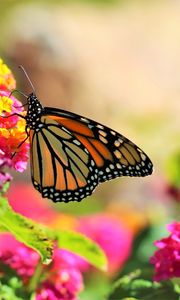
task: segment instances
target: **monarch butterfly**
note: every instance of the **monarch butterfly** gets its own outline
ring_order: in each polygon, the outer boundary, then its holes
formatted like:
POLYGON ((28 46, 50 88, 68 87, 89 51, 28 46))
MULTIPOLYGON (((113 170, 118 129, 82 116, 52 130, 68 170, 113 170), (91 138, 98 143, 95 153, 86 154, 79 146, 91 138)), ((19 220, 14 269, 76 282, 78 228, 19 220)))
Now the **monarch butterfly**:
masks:
POLYGON ((122 135, 111 129, 99 123, 71 112, 51 107, 43 107, 36 96, 34 88, 24 68, 20 66, 30 83, 34 91, 27 96, 27 113, 25 117, 27 137, 30 141, 30 158, 32 182, 34 186, 42 195, 42 197, 51 199, 54 202, 59 202, 80 201, 91 194, 98 184, 121 176, 146 176, 152 173, 153 166, 147 155, 138 147, 132 142, 122 135))

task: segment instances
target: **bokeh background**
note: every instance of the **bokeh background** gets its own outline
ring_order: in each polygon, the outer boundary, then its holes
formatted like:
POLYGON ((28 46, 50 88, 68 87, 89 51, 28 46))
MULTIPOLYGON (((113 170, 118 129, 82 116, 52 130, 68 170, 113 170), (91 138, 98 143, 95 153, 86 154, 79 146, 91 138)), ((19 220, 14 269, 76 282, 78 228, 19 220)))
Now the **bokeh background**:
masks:
MULTIPOLYGON (((0 55, 11 68, 18 81, 18 89, 26 93, 30 93, 31 89, 24 75, 18 68, 20 64, 25 67, 35 87, 37 95, 45 106, 52 106, 72 111, 105 124, 126 136, 133 141, 148 154, 154 165, 155 170, 152 176, 141 178, 120 178, 104 184, 97 188, 94 194, 80 203, 60 204, 50 204, 57 210, 75 215, 83 215, 99 212, 115 216, 137 234, 149 226, 155 228, 152 240, 160 237, 165 231, 164 225, 178 218, 180 195, 178 188, 180 181, 180 30, 179 22, 180 10, 180 2, 169 0, 156 0, 92 1, 88 0, 66 1, 33 1, 0 0, 0 55)), ((14 174, 13 188, 18 188, 23 183, 30 185, 30 170, 22 174, 14 174)), ((141 254, 148 256, 153 246, 149 239, 149 244, 144 243, 141 248, 141 254)), ((19 100, 26 101, 18 95, 19 100)), ((23 197, 25 202, 26 197, 24 193, 23 197)))

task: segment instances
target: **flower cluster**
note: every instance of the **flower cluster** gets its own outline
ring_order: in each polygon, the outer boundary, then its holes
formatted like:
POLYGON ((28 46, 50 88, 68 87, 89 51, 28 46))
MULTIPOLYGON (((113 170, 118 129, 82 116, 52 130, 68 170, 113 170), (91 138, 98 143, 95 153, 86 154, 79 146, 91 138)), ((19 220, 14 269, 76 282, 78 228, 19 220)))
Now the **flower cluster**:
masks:
POLYGON ((53 262, 50 270, 49 275, 45 281, 41 284, 37 291, 36 300, 73 300, 77 299, 77 295, 83 288, 83 282, 81 273, 77 265, 76 260, 76 256, 69 252, 65 250, 59 249, 55 249, 53 257, 53 262))
POLYGON ((15 239, 10 233, 0 234, 0 261, 7 265, 17 272, 17 273, 23 280, 25 284, 33 274, 39 260, 39 255, 33 250, 27 247, 16 240, 15 239))
MULTIPOLYGON (((81 273, 76 262, 76 256, 67 251, 56 248, 55 249, 52 262, 50 266, 43 266, 41 272, 41 276, 45 277, 41 284, 37 286, 35 290, 36 300, 77 300, 77 294, 82 290, 83 286, 83 282, 81 273)), ((19 242, 15 240, 11 234, 0 234, 0 261, 7 265, 17 272, 18 275, 23 279, 24 285, 28 285, 37 268, 40 261, 40 258, 38 253, 19 242)))
MULTIPOLYGON (((41 265, 40 284, 38 280, 35 290, 36 300, 77 300, 78 293, 83 289, 83 283, 82 272, 89 271, 89 264, 76 255, 66 250, 55 248, 51 265, 41 265)), ((130 248, 132 240, 131 234, 124 227, 114 220, 105 215, 94 215, 82 218, 79 222, 79 230, 84 233, 89 237, 93 239, 100 245, 107 255, 111 274, 123 266, 130 252, 130 248)), ((12 234, 0 234, 0 262, 7 265, 12 269, 15 270, 22 279, 24 286, 28 286, 38 267, 40 262, 40 258, 38 253, 19 242, 15 240, 12 234)))
POLYGON ((24 141, 26 137, 25 126, 25 120, 17 115, 15 114, 23 114, 23 110, 19 101, 15 97, 11 95, 11 90, 16 87, 16 83, 12 73, 11 72, 8 67, 4 63, 0 58, 0 190, 4 184, 12 178, 8 173, 4 172, 4 168, 7 167, 13 168, 20 172, 24 171, 27 165, 28 153, 29 145, 27 141, 19 147, 20 144, 24 141))
MULTIPOLYGON (((56 229, 73 230, 78 231, 96 242, 104 251, 108 259, 108 271, 112 275, 122 267, 131 253, 133 237, 133 231, 125 226, 120 220, 113 216, 108 215, 108 213, 98 214, 94 214, 78 218, 76 218, 71 215, 56 212, 37 193, 32 187, 26 184, 17 184, 15 185, 12 184, 8 194, 10 203, 14 211, 18 212, 27 217, 39 222, 46 224, 46 225, 56 229), (22 193, 26 194, 26 204, 23 205, 24 201, 22 201, 22 193)), ((81 270, 82 272, 89 270, 89 265, 86 261, 76 256, 76 262, 81 270)))
MULTIPOLYGON (((112 275, 121 268, 122 268, 128 257, 130 255, 133 237, 132 232, 124 226, 121 222, 110 216, 105 214, 98 214, 77 218, 70 215, 59 213, 56 211, 33 190, 32 187, 26 184, 17 184, 15 185, 12 184, 8 194, 10 204, 15 211, 39 222, 43 223, 52 228, 58 229, 71 229, 82 233, 96 242, 103 249, 107 256, 109 268, 109 274, 112 275), (26 203, 22 198, 23 192, 26 196, 26 203)), ((52 263, 50 268, 45 266, 43 270, 43 274, 48 274, 37 290, 37 300, 41 300, 46 299, 50 300, 63 299, 73 299, 82 288, 83 284, 82 277, 82 273, 92 270, 88 262, 76 255, 65 250, 56 248, 54 254, 52 263)), ((38 262, 32 256, 33 250, 29 251, 27 247, 22 245, 20 247, 11 247, 11 254, 7 254, 7 249, 4 249, 5 253, 1 256, 7 264, 7 261, 12 268, 15 268, 18 274, 22 274, 22 269, 26 268, 27 270, 24 274, 31 274, 38 262), (12 260, 14 261, 15 256, 18 263, 12 265, 12 260), (28 264, 32 259, 32 263, 30 263, 31 268, 30 270, 28 264), (26 247, 23 253, 22 247, 26 247)), ((27 279, 23 274, 23 280, 27 283, 27 279)))
POLYGON ((155 281, 166 280, 175 277, 180 277, 180 222, 175 222, 173 223, 168 225, 167 227, 171 234, 169 237, 161 239, 161 240, 155 242, 154 244, 159 248, 150 259, 150 261, 155 267, 155 274, 154 279, 155 281))

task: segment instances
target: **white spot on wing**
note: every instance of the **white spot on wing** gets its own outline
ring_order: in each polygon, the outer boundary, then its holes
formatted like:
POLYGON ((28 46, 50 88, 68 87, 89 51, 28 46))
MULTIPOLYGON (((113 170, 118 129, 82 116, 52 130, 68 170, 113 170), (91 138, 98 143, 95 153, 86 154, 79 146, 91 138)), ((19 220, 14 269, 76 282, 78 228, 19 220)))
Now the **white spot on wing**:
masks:
POLYGON ((99 124, 98 123, 97 128, 104 129, 104 126, 99 124))

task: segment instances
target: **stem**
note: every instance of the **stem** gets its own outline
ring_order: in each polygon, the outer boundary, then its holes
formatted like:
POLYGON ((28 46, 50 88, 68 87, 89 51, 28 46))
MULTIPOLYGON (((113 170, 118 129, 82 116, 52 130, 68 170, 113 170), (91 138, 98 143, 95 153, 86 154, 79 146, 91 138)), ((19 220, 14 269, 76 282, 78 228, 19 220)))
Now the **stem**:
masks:
POLYGON ((28 292, 34 292, 34 291, 39 283, 40 280, 39 280, 41 276, 43 270, 43 266, 40 260, 39 262, 31 279, 29 283, 27 288, 28 290, 28 292))

